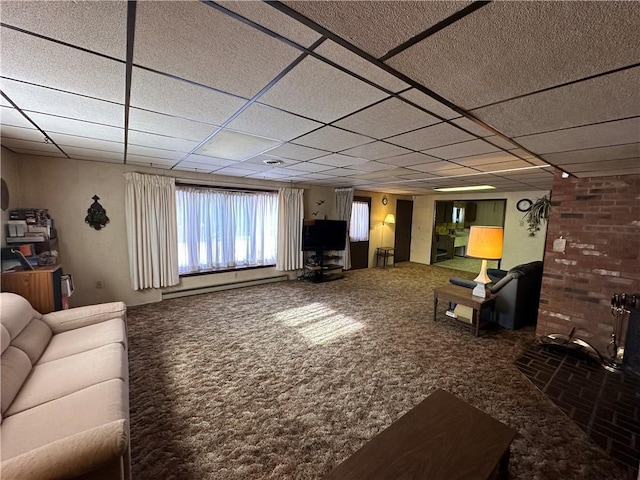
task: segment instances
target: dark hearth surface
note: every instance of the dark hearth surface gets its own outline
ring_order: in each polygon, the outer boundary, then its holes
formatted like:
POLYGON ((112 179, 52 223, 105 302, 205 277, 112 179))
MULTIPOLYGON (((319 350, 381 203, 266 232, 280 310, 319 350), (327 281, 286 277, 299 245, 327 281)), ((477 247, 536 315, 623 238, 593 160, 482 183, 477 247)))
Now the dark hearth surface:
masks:
POLYGON ((589 358, 542 346, 536 343, 514 362, 519 370, 558 407, 584 430, 593 441, 607 452, 624 468, 628 470, 630 479, 636 479, 640 457, 640 377, 632 373, 618 372, 609 372, 589 358))

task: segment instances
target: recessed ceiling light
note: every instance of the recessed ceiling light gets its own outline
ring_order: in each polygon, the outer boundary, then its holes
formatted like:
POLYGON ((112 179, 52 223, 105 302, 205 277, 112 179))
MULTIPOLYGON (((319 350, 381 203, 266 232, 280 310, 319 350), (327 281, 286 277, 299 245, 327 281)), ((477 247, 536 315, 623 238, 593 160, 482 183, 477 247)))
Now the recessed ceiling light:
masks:
POLYGON ((486 190, 495 189, 495 186, 485 185, 479 185, 477 186, 468 186, 454 187, 438 188, 434 188, 434 190, 442 192, 450 192, 465 191, 486 190))
POLYGON ((262 163, 269 165, 279 165, 284 163, 285 162, 279 159, 267 159, 262 161, 264 162, 262 163))

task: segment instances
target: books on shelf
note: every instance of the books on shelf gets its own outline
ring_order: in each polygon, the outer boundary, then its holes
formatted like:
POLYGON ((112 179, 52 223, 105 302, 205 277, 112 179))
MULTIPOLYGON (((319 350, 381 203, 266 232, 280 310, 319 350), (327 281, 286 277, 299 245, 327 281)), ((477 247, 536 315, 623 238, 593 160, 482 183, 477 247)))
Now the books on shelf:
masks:
POLYGON ((6 237, 6 243, 9 244, 27 243, 34 242, 43 242, 49 238, 44 235, 34 234, 28 234, 28 235, 17 237, 6 237))

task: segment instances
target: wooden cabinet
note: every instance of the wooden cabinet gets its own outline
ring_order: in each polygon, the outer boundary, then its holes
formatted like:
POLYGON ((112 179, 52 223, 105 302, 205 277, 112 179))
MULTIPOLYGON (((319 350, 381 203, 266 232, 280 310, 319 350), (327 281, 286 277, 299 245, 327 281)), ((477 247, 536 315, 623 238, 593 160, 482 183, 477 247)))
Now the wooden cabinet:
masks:
POLYGON ((62 265, 54 265, 56 266, 37 267, 33 270, 10 272, 2 273, 1 278, 1 290, 5 292, 11 292, 22 296, 30 302, 33 308, 42 314, 48 313, 62 309, 62 294, 61 287, 62 265))

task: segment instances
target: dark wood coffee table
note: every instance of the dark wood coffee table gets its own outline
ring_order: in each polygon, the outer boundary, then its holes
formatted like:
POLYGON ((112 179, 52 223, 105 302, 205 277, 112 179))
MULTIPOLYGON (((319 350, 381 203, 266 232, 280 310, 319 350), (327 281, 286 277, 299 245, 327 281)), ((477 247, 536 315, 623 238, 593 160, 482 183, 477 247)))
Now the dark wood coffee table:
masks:
POLYGON ((327 475, 323 480, 465 480, 508 479, 509 448, 516 431, 443 390, 439 389, 371 440, 327 475))

